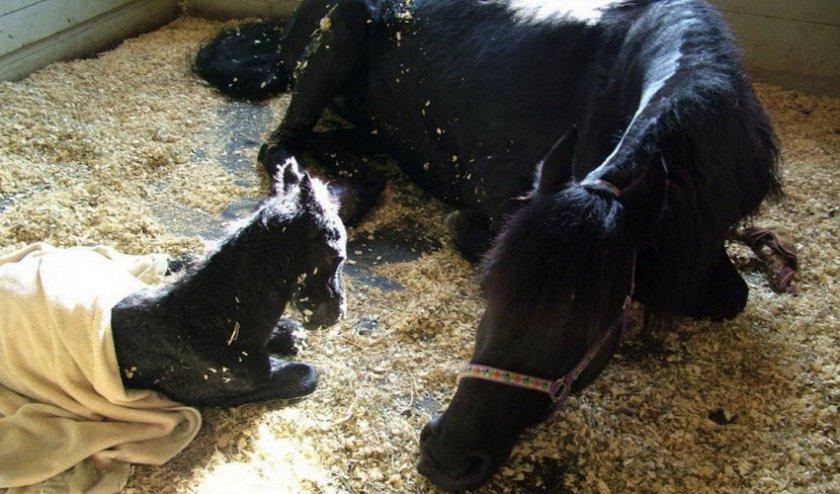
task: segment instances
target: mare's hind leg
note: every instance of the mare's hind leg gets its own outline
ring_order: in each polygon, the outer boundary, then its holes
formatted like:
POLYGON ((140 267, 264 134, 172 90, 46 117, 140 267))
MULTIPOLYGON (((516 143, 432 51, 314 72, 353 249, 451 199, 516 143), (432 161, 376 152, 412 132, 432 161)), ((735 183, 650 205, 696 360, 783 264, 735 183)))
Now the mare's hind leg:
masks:
POLYGON ((742 312, 746 305, 748 297, 749 289, 747 285, 724 250, 722 248, 720 257, 715 266, 711 269, 707 282, 700 288, 698 302, 689 315, 699 319, 710 319, 716 321, 733 319, 742 312))
POLYGON ((360 69, 363 62, 366 35, 370 13, 364 0, 340 0, 328 13, 321 25, 328 28, 316 30, 306 49, 301 66, 295 73, 296 80, 290 104, 283 121, 260 151, 259 159, 271 177, 276 172, 276 168, 288 159, 292 153, 303 151, 313 128, 326 108, 360 69))
POLYGON ((464 257, 471 261, 479 261, 490 248, 492 244, 493 236, 483 216, 477 211, 470 209, 464 209, 452 213, 445 219, 446 225, 453 237, 454 243, 464 257))

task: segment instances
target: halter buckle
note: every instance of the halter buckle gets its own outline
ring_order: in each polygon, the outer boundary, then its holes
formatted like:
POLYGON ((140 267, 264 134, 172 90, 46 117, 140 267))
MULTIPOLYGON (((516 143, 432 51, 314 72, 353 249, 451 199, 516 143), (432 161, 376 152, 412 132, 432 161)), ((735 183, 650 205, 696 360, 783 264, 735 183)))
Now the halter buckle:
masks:
POLYGON ((554 382, 547 392, 554 404, 561 404, 567 399, 571 392, 572 388, 572 384, 567 381, 567 376, 554 382))

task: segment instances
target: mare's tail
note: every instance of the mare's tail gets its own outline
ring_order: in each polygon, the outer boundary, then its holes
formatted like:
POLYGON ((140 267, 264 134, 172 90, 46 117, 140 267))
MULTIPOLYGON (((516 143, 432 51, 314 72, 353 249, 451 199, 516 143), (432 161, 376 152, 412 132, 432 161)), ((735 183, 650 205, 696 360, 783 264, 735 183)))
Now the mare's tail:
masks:
POLYGON ((275 22, 265 21, 248 24, 225 30, 220 33, 197 53, 195 61, 195 70, 203 78, 224 93, 233 97, 257 100, 266 98, 286 89, 288 84, 288 74, 281 55, 282 26, 275 22))

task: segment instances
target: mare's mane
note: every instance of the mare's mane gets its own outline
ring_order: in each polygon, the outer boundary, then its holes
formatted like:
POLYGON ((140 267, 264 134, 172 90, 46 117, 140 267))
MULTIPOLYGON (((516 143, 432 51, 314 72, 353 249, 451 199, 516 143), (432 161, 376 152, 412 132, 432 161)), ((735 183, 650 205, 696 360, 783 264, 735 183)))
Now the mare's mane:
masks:
POLYGON ((576 184, 570 184, 566 189, 554 194, 536 196, 531 204, 512 217, 482 265, 483 287, 489 299, 525 327, 546 324, 567 325, 583 332, 579 341, 590 343, 614 314, 607 314, 605 308, 619 304, 627 294, 631 274, 632 250, 625 226, 623 207, 615 198, 588 190, 576 184), (569 320, 569 314, 574 314, 574 320, 569 320))

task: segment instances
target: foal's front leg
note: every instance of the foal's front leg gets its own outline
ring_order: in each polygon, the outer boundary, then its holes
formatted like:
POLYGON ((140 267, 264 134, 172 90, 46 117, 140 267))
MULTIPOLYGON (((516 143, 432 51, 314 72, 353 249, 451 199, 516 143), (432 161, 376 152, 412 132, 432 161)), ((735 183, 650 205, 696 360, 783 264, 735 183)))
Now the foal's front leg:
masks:
POLYGON ((314 392, 317 387, 318 379, 318 373, 312 366, 299 362, 293 362, 270 356, 261 356, 257 358, 268 358, 268 376, 253 383, 253 390, 233 396, 225 401, 225 406, 233 406, 253 402, 268 400, 298 400, 314 392))
POLYGON ((327 107, 362 66, 368 22, 371 18, 368 8, 363 0, 339 0, 321 23, 321 28, 313 34, 302 61, 296 69, 294 88, 290 105, 282 123, 263 146, 258 158, 265 167, 270 177, 274 175, 278 166, 282 165, 292 154, 303 151, 313 128, 327 107))
POLYGON ((284 317, 279 321, 277 325, 273 330, 266 347, 268 352, 283 355, 293 355, 297 353, 297 348, 296 346, 298 339, 295 333, 302 330, 303 326, 296 321, 284 317))

